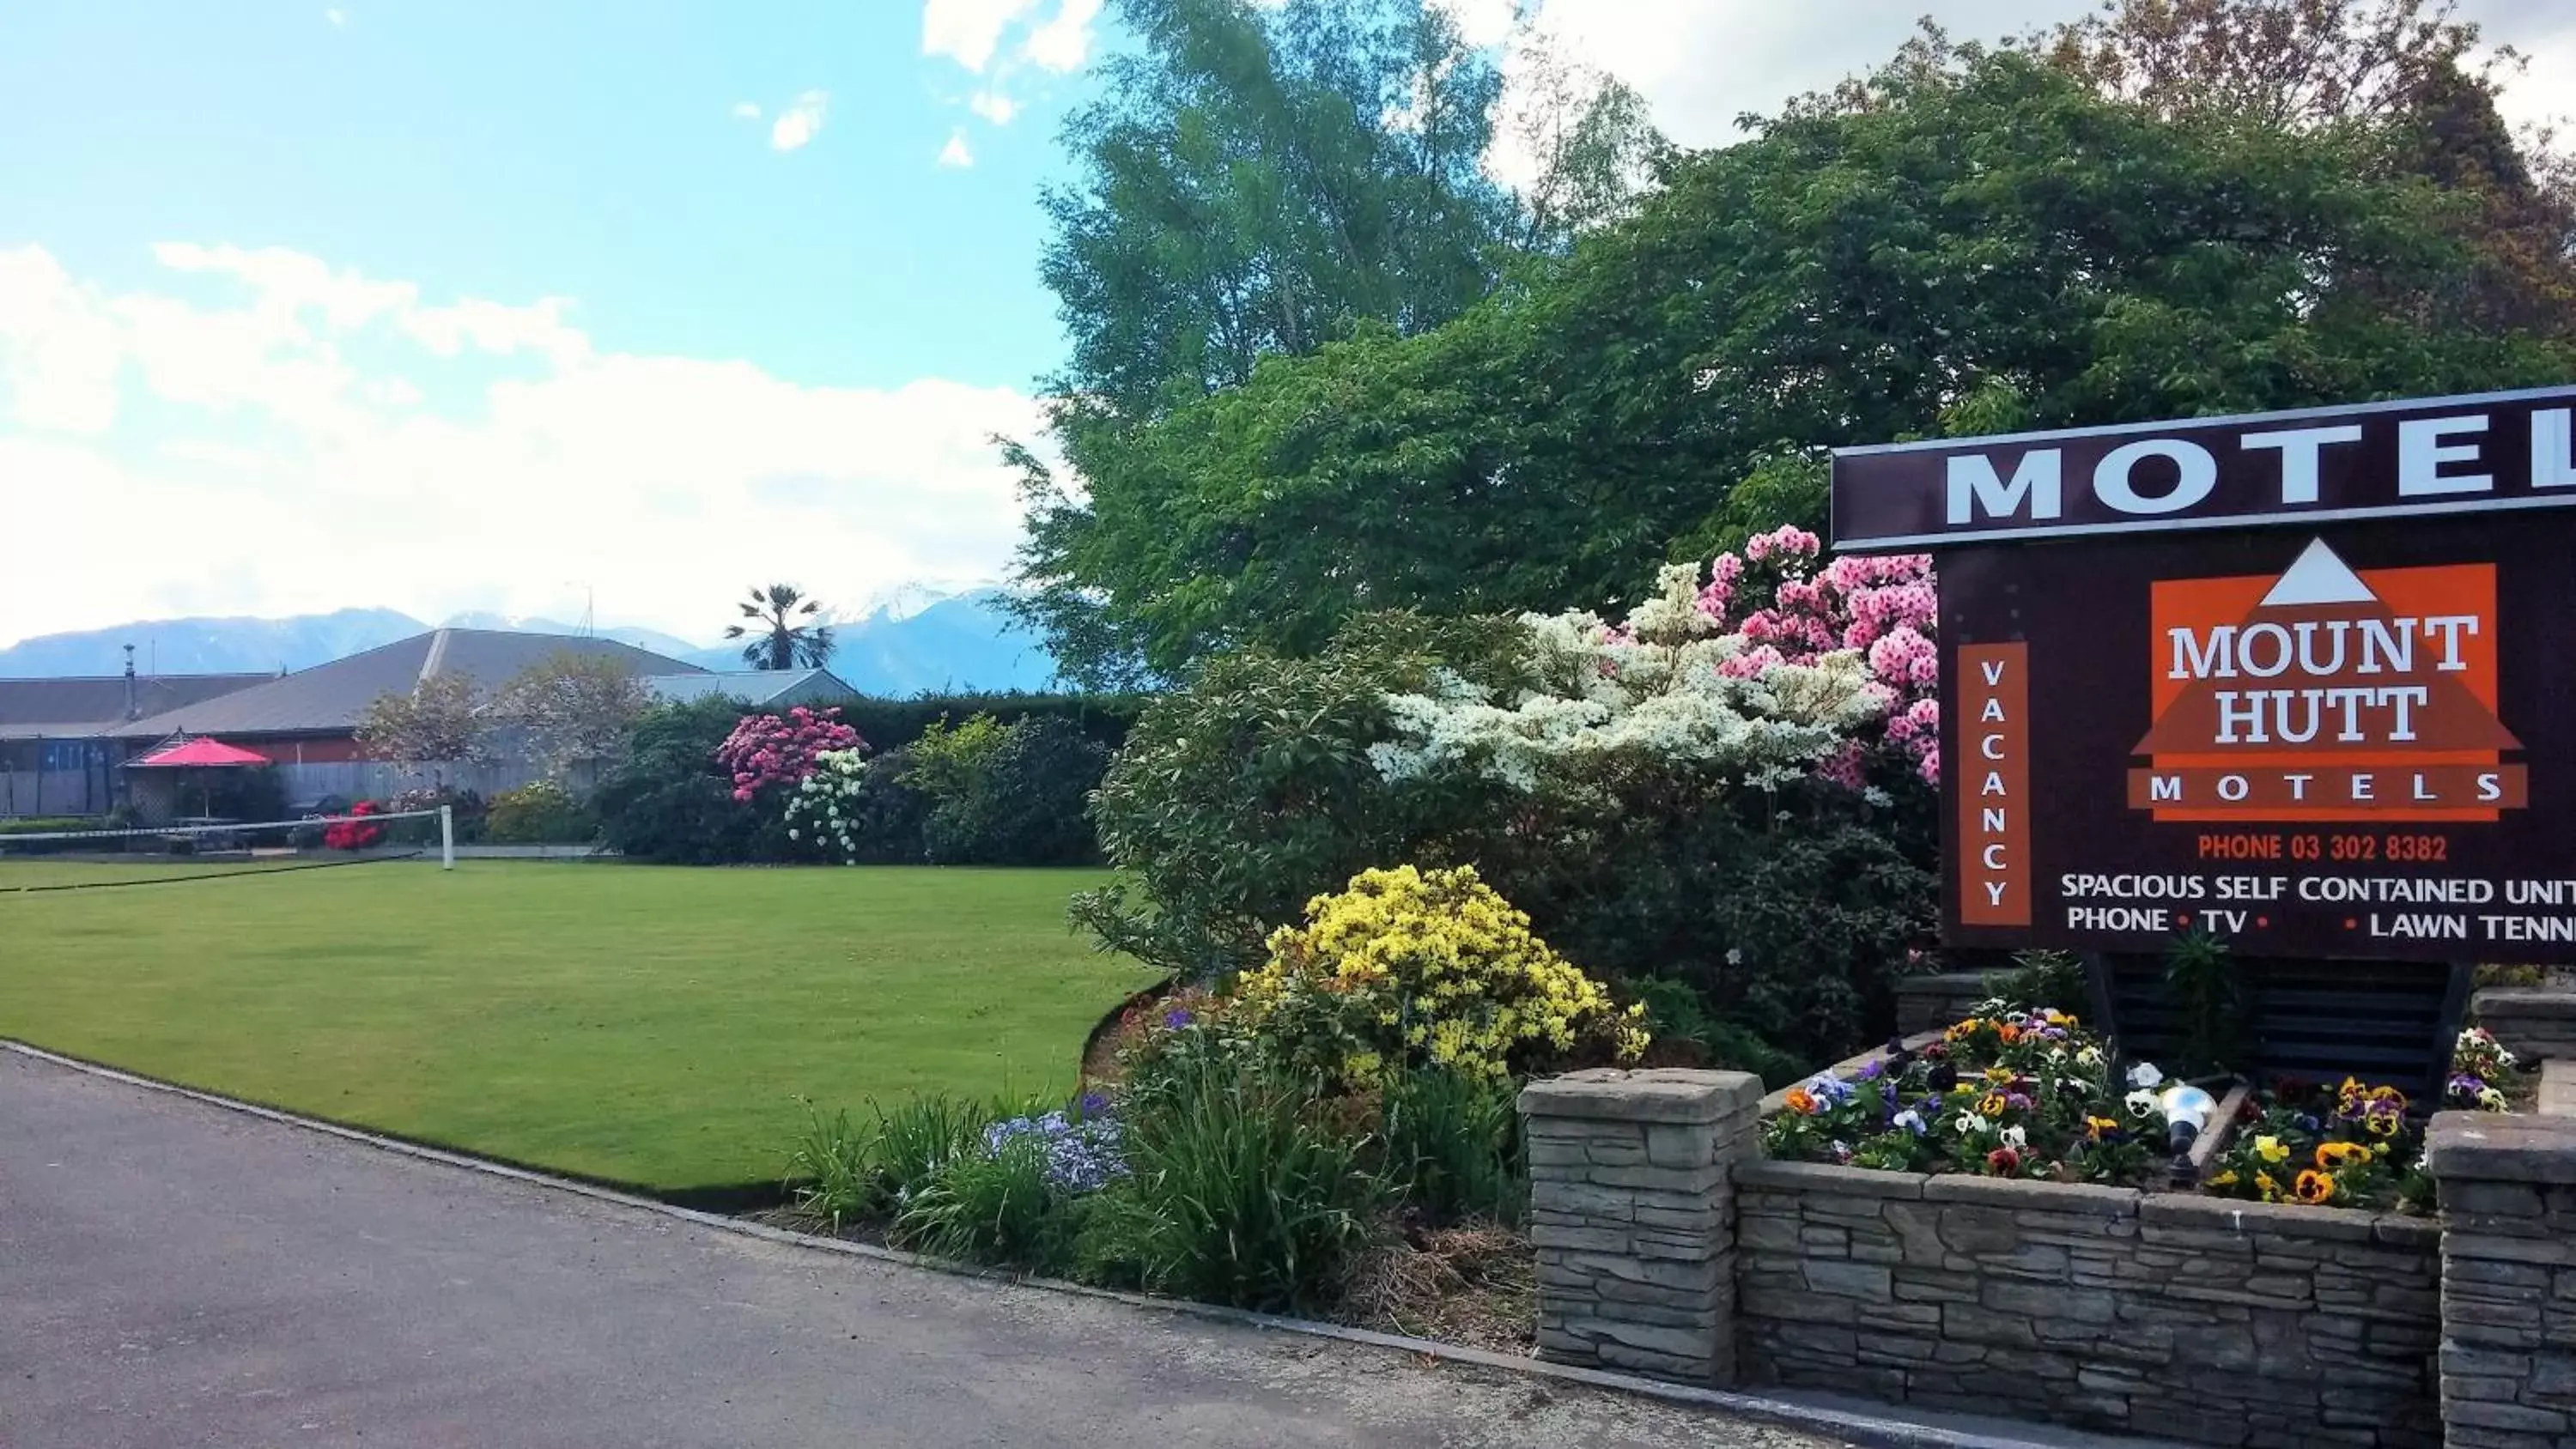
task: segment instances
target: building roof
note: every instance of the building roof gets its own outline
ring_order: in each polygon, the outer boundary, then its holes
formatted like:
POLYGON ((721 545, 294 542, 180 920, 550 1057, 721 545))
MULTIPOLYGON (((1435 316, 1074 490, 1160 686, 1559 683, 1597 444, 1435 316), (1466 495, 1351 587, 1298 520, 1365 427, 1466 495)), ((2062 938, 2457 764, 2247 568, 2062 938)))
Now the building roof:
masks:
POLYGON ((530 665, 560 651, 627 661, 639 676, 687 675, 705 672, 684 662, 604 638, 473 629, 439 629, 264 682, 256 687, 152 715, 103 733, 122 738, 156 739, 183 733, 241 736, 345 733, 353 728, 373 701, 389 692, 406 691, 432 676, 464 674, 486 688, 496 688, 530 665))
MULTIPOLYGON (((113 676, 0 679, 0 739, 24 739, 42 736, 93 737, 126 721, 126 677, 113 676)), ((138 676, 133 680, 135 707, 144 716, 159 714, 274 681, 278 676, 265 673, 138 676)))
POLYGON ((778 707, 846 702, 858 699, 860 692, 824 668, 789 670, 711 672, 647 677, 643 682, 659 703, 684 703, 712 697, 732 698, 754 707, 778 707))

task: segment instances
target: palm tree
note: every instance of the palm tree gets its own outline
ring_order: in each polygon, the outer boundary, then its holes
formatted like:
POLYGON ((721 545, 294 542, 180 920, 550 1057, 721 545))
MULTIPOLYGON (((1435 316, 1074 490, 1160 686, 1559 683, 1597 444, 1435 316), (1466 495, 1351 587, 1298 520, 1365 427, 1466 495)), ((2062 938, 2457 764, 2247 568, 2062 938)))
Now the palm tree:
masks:
POLYGON ((758 670, 785 670, 798 667, 817 668, 825 666, 836 645, 830 625, 814 618, 823 610, 820 601, 806 597, 793 585, 773 584, 765 588, 751 587, 748 600, 738 603, 742 616, 756 623, 731 625, 725 630, 725 639, 751 639, 742 651, 744 660, 758 670))

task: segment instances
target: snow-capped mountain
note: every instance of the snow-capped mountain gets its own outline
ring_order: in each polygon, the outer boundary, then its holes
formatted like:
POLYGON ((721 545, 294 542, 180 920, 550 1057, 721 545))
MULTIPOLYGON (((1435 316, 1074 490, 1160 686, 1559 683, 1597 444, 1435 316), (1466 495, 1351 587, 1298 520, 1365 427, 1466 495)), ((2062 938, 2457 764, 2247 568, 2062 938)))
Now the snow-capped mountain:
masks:
POLYGON ((855 610, 835 612, 842 626, 852 626, 870 621, 899 622, 913 618, 938 604, 969 595, 1001 592, 1001 584, 996 580, 984 580, 963 584, 935 583, 915 580, 902 582, 874 592, 855 610))
MULTIPOLYGON (((862 693, 897 697, 929 692, 1040 690, 1054 686, 1055 668, 1041 641, 1008 616, 1001 588, 905 584, 873 596, 862 613, 835 617, 832 671, 862 693)), ((136 666, 149 673, 269 672, 303 669, 422 632, 432 626, 394 609, 349 609, 283 618, 211 617, 138 621, 109 628, 35 637, 0 650, 0 677, 110 676, 123 670, 123 645, 137 646, 136 666)), ((745 669, 741 642, 701 646, 656 630, 611 625, 590 632, 711 669, 745 669)), ((543 617, 470 612, 449 617, 445 626, 578 635, 579 627, 543 617)))
MULTIPOLYGON (((570 635, 583 634, 581 626, 541 616, 513 616, 484 611, 472 611, 451 616, 444 623, 444 627, 570 635)), ((702 647, 670 634, 634 626, 593 627, 593 634, 674 658, 685 658, 702 647)))

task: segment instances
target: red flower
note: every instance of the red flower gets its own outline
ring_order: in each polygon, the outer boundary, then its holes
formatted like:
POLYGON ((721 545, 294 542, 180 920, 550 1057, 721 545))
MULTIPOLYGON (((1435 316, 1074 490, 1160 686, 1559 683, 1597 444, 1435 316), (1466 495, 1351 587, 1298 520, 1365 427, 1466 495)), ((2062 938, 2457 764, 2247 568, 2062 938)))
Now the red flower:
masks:
POLYGON ((1999 1176, 2009 1176, 2017 1174, 2022 1164, 2021 1154, 2011 1147, 2000 1147, 1987 1154, 1986 1163, 1989 1173, 1999 1176))

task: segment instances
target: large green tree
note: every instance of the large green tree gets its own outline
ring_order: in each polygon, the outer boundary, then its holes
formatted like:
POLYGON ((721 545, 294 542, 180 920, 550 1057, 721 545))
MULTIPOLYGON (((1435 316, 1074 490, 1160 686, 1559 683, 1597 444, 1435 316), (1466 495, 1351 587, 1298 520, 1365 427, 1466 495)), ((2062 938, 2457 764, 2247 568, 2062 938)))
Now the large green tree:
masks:
POLYGON ((1065 138, 1080 167, 1079 180, 1044 197, 1054 234, 1041 267, 1073 339, 1059 390, 1115 417, 1136 418, 1246 380, 1262 355, 1305 352, 1373 317, 1416 332, 1452 318, 1491 289, 1511 202, 1480 170, 1501 80, 1491 58, 1466 48, 1444 11, 1408 0, 1295 0, 1271 9, 1239 0, 1120 0, 1117 16, 1142 44, 1105 62, 1101 98, 1069 119, 1065 138))
POLYGON ((2421 177, 2455 196, 2448 219, 2468 254, 2442 285, 2426 319, 2474 315, 2484 323, 2576 340, 2576 163, 2544 133, 2518 138, 2496 109, 2501 84, 2528 74, 2529 59, 2508 47, 2484 48, 2478 26, 2459 19, 2457 0, 2105 0, 2095 14, 2024 38, 2021 45, 2102 90, 2165 114, 2226 118, 2278 129, 2339 128, 2377 139, 2360 159, 2387 174, 2421 177))
POLYGON ((1785 516, 1820 522, 1822 449, 1962 429, 2093 424, 2564 379, 2569 351, 2455 283, 2478 259, 2464 220, 2478 203, 2418 171, 2392 164, 2384 125, 2268 125, 2220 108, 2164 107, 2113 94, 2039 55, 1920 44, 1862 87, 1794 108, 1739 145, 1671 162, 1638 214, 1583 239, 1564 260, 1430 331, 1366 327, 1312 355, 1263 360, 1246 381, 1126 430, 1117 446, 1080 455, 1084 500, 1037 497, 1022 565, 1028 581, 1089 611, 1056 639, 1076 674, 1180 670, 1209 652, 1250 643, 1311 650, 1355 609, 1413 606, 1442 611, 1591 606, 1634 594, 1661 558, 1785 516))
POLYGON ((1251 380, 1266 358, 1305 355, 1356 337, 1426 335, 1489 296, 1521 257, 1560 253, 1573 236, 1627 211, 1662 145, 1634 92, 1554 53, 1526 26, 1516 35, 1523 84, 1506 107, 1497 50, 1469 45, 1443 8, 1426 0, 1114 0, 1117 17, 1139 43, 1106 63, 1102 99, 1074 114, 1064 131, 1077 179, 1044 197, 1053 232, 1041 267, 1072 341, 1071 356, 1049 385, 1054 466, 1015 443, 1009 455, 1029 471, 1030 559, 1023 608, 1091 684, 1128 684, 1150 674, 1137 630, 1065 564, 1082 551, 1094 523, 1078 480, 1129 469, 1141 429, 1251 380), (1529 178, 1515 190, 1488 174, 1497 143, 1526 157, 1529 178))

